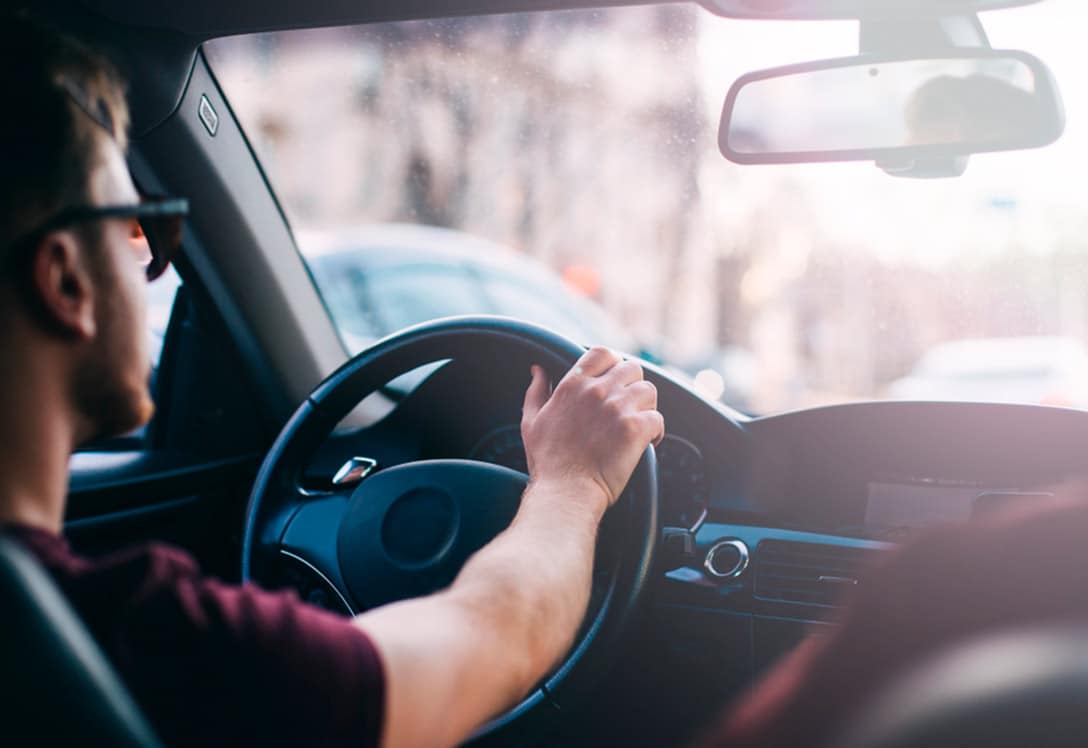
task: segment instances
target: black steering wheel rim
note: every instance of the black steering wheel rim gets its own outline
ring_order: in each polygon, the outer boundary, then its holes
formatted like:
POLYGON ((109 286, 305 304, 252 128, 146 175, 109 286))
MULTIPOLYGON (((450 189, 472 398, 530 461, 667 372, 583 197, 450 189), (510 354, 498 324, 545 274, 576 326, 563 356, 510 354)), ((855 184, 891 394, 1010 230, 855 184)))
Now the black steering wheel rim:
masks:
MULTIPOLYGON (((463 317, 442 320, 413 327, 382 340, 351 359, 318 385, 287 422, 263 461, 249 499, 243 528, 241 574, 243 582, 270 578, 294 514, 307 502, 306 492, 300 489, 300 473, 315 451, 362 398, 383 387, 392 378, 434 361, 484 355, 493 357, 507 352, 542 365, 556 382, 583 352, 584 348, 548 330, 521 321, 496 317, 463 317)), ((616 652, 619 637, 637 608, 651 573, 659 539, 656 468, 653 448, 647 448, 622 497, 606 516, 600 531, 594 586, 605 585, 597 610, 591 610, 572 648, 545 682, 521 703, 481 728, 474 737, 480 744, 554 714, 565 705, 572 705, 589 695, 616 652)))

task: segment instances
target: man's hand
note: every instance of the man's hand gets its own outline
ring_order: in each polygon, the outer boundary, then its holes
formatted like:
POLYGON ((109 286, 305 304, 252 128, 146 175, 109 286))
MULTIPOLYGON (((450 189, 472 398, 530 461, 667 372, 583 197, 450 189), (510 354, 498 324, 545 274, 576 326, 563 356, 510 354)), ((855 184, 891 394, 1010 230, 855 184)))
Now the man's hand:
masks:
POLYGON ((648 443, 659 443, 664 434, 664 419, 657 409, 657 391, 653 384, 644 380, 642 366, 623 359, 608 348, 596 347, 584 354, 550 394, 547 374, 538 366, 532 367, 532 381, 526 394, 521 427, 531 479, 535 483, 567 483, 583 489, 585 499, 602 513, 619 497, 648 443))

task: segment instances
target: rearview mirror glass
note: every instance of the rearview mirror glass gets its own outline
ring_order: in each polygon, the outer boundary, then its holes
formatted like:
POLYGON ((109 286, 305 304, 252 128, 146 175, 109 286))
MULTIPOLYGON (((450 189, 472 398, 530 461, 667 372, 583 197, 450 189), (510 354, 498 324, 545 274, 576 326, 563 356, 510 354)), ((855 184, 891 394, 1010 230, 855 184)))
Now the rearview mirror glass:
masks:
POLYGON ((889 161, 960 156, 975 153, 1038 147, 1057 140, 1064 128, 1064 115, 1053 79, 1042 61, 1024 53, 971 50, 928 59, 851 58, 798 65, 743 76, 731 89, 724 109, 719 141, 724 156, 739 163, 787 163, 859 160, 889 161))

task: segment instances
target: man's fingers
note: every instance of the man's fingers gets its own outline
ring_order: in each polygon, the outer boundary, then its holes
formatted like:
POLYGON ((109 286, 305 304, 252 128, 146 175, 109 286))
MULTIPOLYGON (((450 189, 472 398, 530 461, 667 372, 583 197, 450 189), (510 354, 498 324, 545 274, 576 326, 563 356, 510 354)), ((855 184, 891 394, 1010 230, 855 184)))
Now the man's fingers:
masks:
POLYGON ((541 366, 533 365, 531 369, 532 380, 526 393, 523 408, 523 419, 533 419, 544 405, 549 397, 549 378, 541 366))
POLYGON ((630 385, 643 379, 643 370, 640 364, 629 360, 625 360, 616 364, 601 377, 611 385, 621 387, 630 385))
POLYGON ((622 360, 618 353, 604 347, 598 346, 591 349, 581 356, 572 371, 587 377, 598 377, 611 369, 622 360))
POLYGON ((628 385, 624 388, 624 392, 634 403, 639 409, 646 410, 656 409, 658 393, 656 388, 651 382, 644 380, 638 380, 628 385))
POLYGON ((644 434, 648 442, 653 444, 656 447, 660 444, 665 435, 665 427, 664 418, 662 414, 656 410, 645 410, 640 412, 634 417, 639 419, 644 434))

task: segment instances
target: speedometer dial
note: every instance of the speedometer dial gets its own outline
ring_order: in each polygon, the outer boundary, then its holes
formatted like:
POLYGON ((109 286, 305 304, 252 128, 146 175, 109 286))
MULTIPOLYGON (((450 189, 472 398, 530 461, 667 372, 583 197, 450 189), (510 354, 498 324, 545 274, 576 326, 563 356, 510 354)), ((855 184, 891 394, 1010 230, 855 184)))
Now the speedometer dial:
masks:
POLYGON ((706 516, 709 494, 703 456, 696 446, 681 437, 667 435, 657 449, 660 505, 663 525, 696 529, 706 516))
POLYGON ((471 450, 470 459, 501 465, 528 474, 527 462, 519 426, 509 425, 496 429, 488 434, 471 450))

